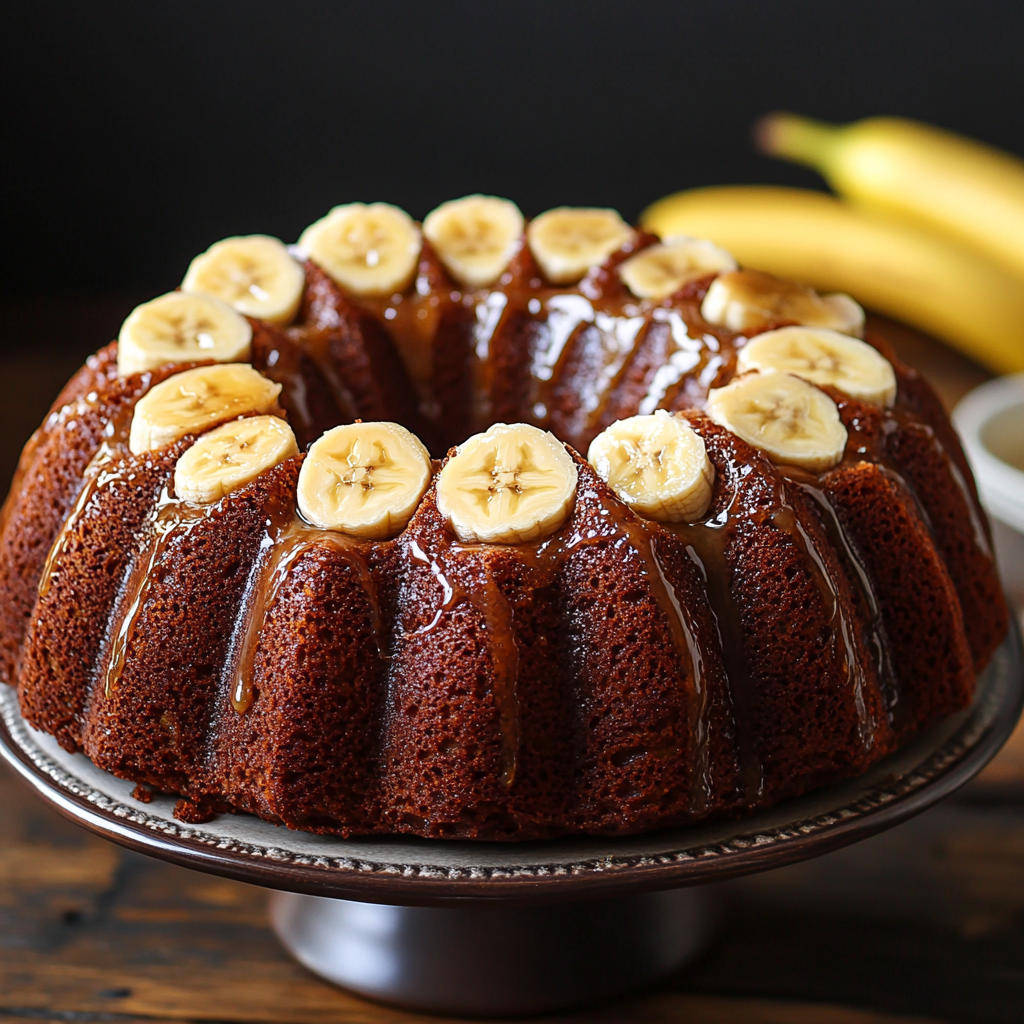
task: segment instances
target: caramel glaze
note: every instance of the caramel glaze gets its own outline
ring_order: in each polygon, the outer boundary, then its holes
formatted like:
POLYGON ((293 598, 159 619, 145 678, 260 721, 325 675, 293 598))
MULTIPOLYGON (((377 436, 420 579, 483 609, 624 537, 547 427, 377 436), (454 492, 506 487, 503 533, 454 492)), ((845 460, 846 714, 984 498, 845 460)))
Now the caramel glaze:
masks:
MULTIPOLYGON (((476 394, 472 429, 482 429, 495 420, 531 422, 550 429, 582 452, 597 433, 618 418, 659 408, 682 410, 702 407, 709 389, 726 383, 735 375, 736 355, 747 337, 704 322, 699 309, 713 276, 691 281, 663 302, 638 301, 623 288, 615 269, 620 262, 654 240, 642 234, 572 289, 547 286, 525 245, 496 286, 461 298, 475 311, 472 352, 476 394)), ((882 338, 867 336, 894 363, 900 384, 896 408, 885 412, 884 441, 860 452, 852 440, 847 460, 879 464, 913 501, 946 561, 973 648, 975 669, 980 668, 1006 629, 1006 615, 984 525, 960 446, 934 396, 914 372, 902 366, 882 338), (953 480, 961 498, 948 501, 948 480, 953 480)), ((835 533, 841 527, 824 489, 804 491, 813 501, 824 529, 839 540, 842 560, 872 637, 871 644, 891 715, 899 719, 899 684, 891 664, 887 664, 878 620, 852 547, 835 533)), ((431 275, 420 274, 416 284, 417 302, 456 300, 452 284, 435 264, 431 275)), ((781 322, 762 324, 747 335, 785 325, 781 322)), ((852 408, 850 400, 833 392, 842 408, 852 408)), ((734 665, 733 674, 742 680, 742 665, 734 665)))
POLYGON ((521 748, 524 718, 533 721, 532 700, 546 695, 535 687, 539 663, 558 664, 557 631, 532 633, 533 614, 549 610, 533 589, 518 575, 525 570, 518 547, 457 544, 437 510, 431 487, 405 532, 397 539, 400 583, 390 665, 389 714, 385 727, 384 762, 386 820, 393 829, 447 836, 474 835, 483 828, 506 834, 516 833, 516 814, 510 806, 514 794, 532 788, 532 752, 521 748))
MULTIPOLYGON (((584 478, 586 485, 578 498, 588 526, 576 528, 564 544, 563 557, 579 562, 585 570, 606 572, 609 550, 615 552, 622 572, 616 583, 652 597, 649 646, 669 653, 670 662, 662 662, 648 650, 636 652, 649 661, 647 695, 663 714, 654 723, 640 723, 628 746, 609 743, 604 751, 594 750, 599 786, 595 826, 611 812, 610 800, 650 801, 650 787, 623 769, 657 777, 654 789, 660 796, 657 814, 699 817, 713 804, 728 801, 735 787, 734 752, 718 742, 725 697, 720 649, 707 641, 712 637, 707 606, 691 568, 675 538, 635 515, 595 479, 584 478), (712 768, 713 738, 717 747, 712 768)), ((602 639, 596 631, 578 651, 585 665, 593 662, 591 705, 610 710, 625 697, 616 687, 620 664, 601 665, 602 653, 592 649, 602 639)), ((580 573, 575 573, 572 600, 580 602, 580 573)), ((612 635, 615 627, 598 618, 597 628, 612 635)), ((623 651, 626 666, 634 661, 623 651)))
POLYGON ((223 678, 239 618, 244 612, 248 583, 264 548, 268 522, 283 501, 293 502, 299 459, 288 460, 215 505, 197 506, 177 500, 169 488, 174 462, 168 466, 168 483, 154 502, 140 534, 141 542, 119 594, 98 663, 99 674, 83 740, 84 751, 104 768, 192 798, 204 798, 210 790, 208 752, 222 694, 226 704, 230 682, 223 678), (216 574, 206 571, 211 562, 219 565, 216 574))
POLYGON ((885 464, 897 470, 915 494, 957 594, 976 672, 980 671, 1008 628, 1008 613, 992 551, 987 523, 978 503, 977 494, 963 451, 935 396, 917 374, 896 363, 899 394, 896 408, 889 413, 883 430, 885 464))
POLYGON ((107 667, 102 653, 97 651, 95 638, 105 636, 120 594, 132 586, 128 577, 139 546, 149 542, 155 505, 176 460, 186 445, 179 443, 142 460, 131 456, 116 442, 107 441, 93 459, 80 497, 52 548, 40 582, 39 600, 29 629, 21 675, 21 699, 31 721, 55 735, 68 750, 82 746, 87 696, 98 681, 104 691, 112 669, 107 667), (95 654, 83 660, 83 648, 95 654))
MULTIPOLYGON (((548 285, 524 242, 499 280, 492 287, 468 291, 451 279, 426 242, 415 279, 405 292, 381 298, 346 296, 310 263, 306 303, 298 325, 290 331, 320 363, 330 363, 324 335, 352 315, 337 312, 343 302, 362 311, 373 322, 372 338, 385 331, 416 387, 419 411, 430 428, 425 436, 436 455, 494 422, 529 422, 549 430, 584 453, 593 437, 613 421, 641 409, 701 407, 708 389, 728 381, 735 369, 735 352, 746 338, 704 322, 699 308, 714 275, 688 282, 674 295, 659 301, 635 299, 620 282, 617 267, 657 238, 638 231, 632 241, 573 287, 548 285)), ((350 391, 349 407, 361 405, 350 391)))
POLYGON ((767 459, 699 413, 689 412, 687 421, 704 439, 716 472, 714 499, 703 523, 671 527, 701 570, 720 635, 734 708, 745 799, 748 803, 769 802, 794 791, 794 780, 833 778, 869 764, 892 747, 892 734, 877 666, 863 656, 867 634, 853 587, 808 499, 767 459))
POLYGON ((333 832, 406 831, 424 835, 522 839, 573 831, 634 831, 769 802, 864 768, 912 732, 970 701, 974 672, 1002 637, 999 593, 985 527, 962 452, 928 388, 869 335, 896 367, 900 390, 892 410, 866 406, 831 389, 849 436, 844 461, 824 475, 778 467, 700 414, 708 390, 731 379, 744 337, 703 322, 699 308, 712 277, 692 281, 663 302, 638 301, 624 291, 614 268, 654 239, 641 235, 573 288, 547 287, 525 245, 493 288, 465 294, 426 245, 410 290, 384 299, 354 299, 310 262, 300 318, 285 332, 254 321, 253 363, 285 387, 285 408, 303 444, 337 422, 359 418, 399 418, 438 451, 496 420, 535 422, 583 451, 597 432, 623 415, 680 409, 705 440, 718 476, 705 521, 671 526, 641 521, 580 460, 577 500, 563 529, 540 543, 508 546, 456 544, 429 491, 405 532, 392 541, 365 543, 307 526, 293 512, 299 456, 211 507, 186 506, 169 492, 174 463, 191 439, 139 458, 124 450, 131 409, 148 387, 182 367, 119 379, 112 345, 75 378, 21 460, 22 493, 4 508, 3 546, 27 534, 29 545, 3 558, 0 597, 7 595, 4 671, 13 679, 31 606, 36 604, 20 678, 22 705, 28 719, 109 770, 189 798, 188 816, 229 804, 296 827, 333 832), (896 575, 909 559, 917 575, 912 588, 896 575), (56 477, 55 487, 30 487, 34 473, 56 477), (39 494, 58 494, 57 507, 41 508, 39 494))
MULTIPOLYGON (((253 329, 252 365, 268 378, 282 385, 281 401, 300 448, 305 448, 327 429, 354 417, 355 411, 347 391, 341 385, 332 366, 329 377, 323 370, 324 358, 319 364, 306 349, 277 327, 257 320, 249 319, 253 329)), ((323 357, 325 352, 312 345, 313 350, 323 357)))
POLYGON ((154 569, 165 554, 168 545, 180 535, 188 535, 202 522, 207 511, 205 507, 192 505, 179 501, 170 494, 169 483, 164 485, 147 519, 140 530, 141 546, 135 558, 121 595, 121 606, 113 617, 116 627, 112 627, 108 636, 108 646, 101 656, 104 667, 102 688, 104 696, 110 699, 121 677, 137 623, 155 580, 154 569))
POLYGON ((284 500, 268 510, 265 533, 260 546, 260 556, 253 565, 243 602, 243 610, 232 646, 229 693, 232 705, 239 714, 247 713, 254 699, 254 663, 260 638, 282 586, 297 562, 314 546, 332 547, 351 568, 364 592, 369 607, 372 636, 379 655, 386 658, 381 632, 381 615, 369 566, 363 552, 369 545, 341 533, 319 529, 305 522, 297 513, 293 502, 284 500))
POLYGON ((430 423, 420 415, 414 390, 393 339, 375 318, 357 305, 315 264, 307 261, 305 293, 297 322, 285 332, 314 362, 329 385, 335 402, 347 421, 359 418, 367 420, 401 419, 410 430, 430 440, 430 423))
POLYGON ((391 337, 416 388, 420 414, 433 430, 428 446, 439 456, 473 432, 473 357, 475 310, 461 288, 449 278, 429 242, 424 241, 415 279, 407 292, 379 298, 363 297, 358 302, 391 337))
POLYGON ((394 618, 395 541, 369 542, 310 527, 294 514, 293 491, 283 487, 264 519, 261 547, 253 563, 226 662, 212 759, 219 785, 235 806, 294 827, 331 832, 373 831, 380 818, 382 720, 392 642, 388 631, 394 618))
POLYGON ((46 560, 84 485, 86 468, 115 425, 129 418, 135 403, 149 388, 181 368, 171 366, 121 379, 116 373, 116 343, 93 355, 63 390, 44 423, 21 456, 15 482, 1 517, 3 530, 0 536, 0 680, 15 686, 18 681, 22 650, 46 560))
POLYGON ((900 682, 895 673, 889 652, 889 644, 882 615, 871 579, 847 532, 844 528, 819 476, 792 466, 784 466, 779 469, 790 482, 801 489, 815 504, 822 524, 833 548, 838 556, 856 597, 860 621, 865 624, 869 649, 882 686, 891 723, 898 732, 905 714, 900 682))
POLYGON ((399 607, 406 610, 395 633, 385 776, 390 782, 388 822, 396 829, 445 836, 501 835, 514 839, 557 832, 582 819, 593 832, 612 828, 626 803, 639 823, 692 819, 735 799, 737 786, 726 690, 710 617, 695 572, 674 536, 651 528, 621 504, 578 456, 580 483, 573 513, 559 532, 543 541, 515 546, 457 544, 437 511, 431 491, 398 543, 405 556, 399 607), (623 706, 634 700, 644 705, 630 725, 623 724, 623 706), (641 659, 647 667, 641 693, 631 691, 641 659))
MULTIPOLYGON (((899 397, 893 409, 884 409, 855 401, 832 389, 827 389, 835 400, 849 435, 843 462, 820 477, 820 493, 826 498, 854 556, 870 582, 881 619, 876 631, 886 639, 880 645, 887 653, 893 681, 889 688, 891 721, 901 735, 914 731, 969 703, 974 687, 974 667, 965 634, 965 622, 983 618, 977 595, 966 587, 957 587, 951 571, 965 553, 961 550, 944 559, 943 550, 979 542, 971 525, 970 496, 957 488, 956 460, 910 406, 899 397), (898 569, 911 558, 916 568, 912 587, 898 569), (950 523, 945 510, 961 502, 962 522, 950 523), (922 609, 927 609, 928 636, 910 625, 922 619, 922 609), (917 439, 912 451, 908 450, 907 438, 917 439), (904 557, 897 557, 896 544, 904 550, 904 557)), ((995 576, 994 565, 982 547, 973 547, 972 571, 985 579, 987 566, 995 576)), ((991 605, 986 621, 999 618, 991 605)))

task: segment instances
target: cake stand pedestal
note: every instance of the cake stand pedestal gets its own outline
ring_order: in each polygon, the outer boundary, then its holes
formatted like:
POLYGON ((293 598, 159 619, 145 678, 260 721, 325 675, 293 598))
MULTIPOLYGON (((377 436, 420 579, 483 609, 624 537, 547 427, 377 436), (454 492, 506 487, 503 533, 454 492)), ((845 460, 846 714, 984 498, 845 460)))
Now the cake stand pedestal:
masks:
POLYGON ((179 864, 276 889, 270 904, 274 926, 286 947, 314 972, 372 998, 424 1011, 503 1015, 550 1011, 618 994, 654 981, 692 957, 707 940, 714 921, 713 882, 807 859, 869 837, 926 809, 967 782, 992 758, 1011 733, 1024 703, 1024 652, 1015 626, 980 679, 972 706, 935 727, 857 779, 825 787, 747 818, 618 838, 584 837, 524 844, 472 843, 381 837, 344 840, 295 832, 243 815, 227 815, 195 827, 172 819, 173 798, 158 797, 146 805, 131 798, 133 785, 101 771, 81 755, 70 755, 22 721, 13 692, 0 686, 0 754, 52 806, 82 826, 130 848, 179 864))
POLYGON ((713 924, 715 902, 705 886, 628 896, 541 906, 470 902, 464 907, 415 907, 371 904, 282 892, 271 895, 271 919, 279 938, 292 955, 311 970, 337 984, 374 999, 419 1010, 480 1015, 531 1014, 569 1007, 637 989, 676 970, 705 946, 713 924))

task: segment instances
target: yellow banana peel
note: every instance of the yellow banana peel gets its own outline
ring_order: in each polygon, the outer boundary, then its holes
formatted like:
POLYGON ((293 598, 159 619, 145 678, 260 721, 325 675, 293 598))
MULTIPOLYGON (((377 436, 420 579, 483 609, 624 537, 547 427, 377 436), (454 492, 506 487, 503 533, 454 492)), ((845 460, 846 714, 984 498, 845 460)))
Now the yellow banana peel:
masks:
POLYGON ((758 143, 764 152, 808 165, 819 171, 838 194, 856 205, 935 228, 1001 262, 1024 278, 1024 160, 970 139, 911 120, 888 117, 869 118, 847 125, 833 125, 788 113, 775 113, 763 118, 755 131, 758 143))
POLYGON ((642 226, 662 236, 685 235, 708 238, 731 252, 742 264, 806 282, 818 289, 848 292, 865 306, 906 322, 944 340, 999 374, 1024 371, 1024 289, 1020 278, 949 239, 910 225, 873 217, 830 196, 808 190, 763 186, 701 188, 679 193, 656 202, 641 215, 642 226))

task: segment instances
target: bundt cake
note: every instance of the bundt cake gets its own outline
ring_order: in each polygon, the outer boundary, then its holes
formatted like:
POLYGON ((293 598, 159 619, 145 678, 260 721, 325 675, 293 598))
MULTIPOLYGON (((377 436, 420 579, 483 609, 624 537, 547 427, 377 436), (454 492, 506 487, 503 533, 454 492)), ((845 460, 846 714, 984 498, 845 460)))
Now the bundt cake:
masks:
POLYGON ((745 268, 708 241, 657 238, 628 226, 614 211, 556 208, 527 223, 510 201, 474 196, 443 204, 419 224, 390 204, 340 206, 306 230, 295 248, 263 235, 223 240, 192 262, 181 288, 132 311, 115 342, 87 360, 26 446, 3 513, 0 540, 0 670, 31 725, 147 792, 177 793, 185 821, 232 809, 316 832, 519 840, 579 833, 627 833, 749 811, 863 770, 971 699, 976 677, 1004 636, 1008 619, 972 477, 946 416, 928 385, 869 332, 859 305, 745 268))

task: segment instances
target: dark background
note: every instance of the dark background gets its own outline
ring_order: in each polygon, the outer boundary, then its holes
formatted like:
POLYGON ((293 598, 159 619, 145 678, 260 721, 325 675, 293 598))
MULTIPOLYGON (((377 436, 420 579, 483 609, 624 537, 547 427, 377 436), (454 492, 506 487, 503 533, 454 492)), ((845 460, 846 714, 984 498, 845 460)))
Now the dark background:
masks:
POLYGON ((440 201, 477 190, 513 197, 528 215, 562 203, 613 205, 633 219, 647 202, 678 188, 720 182, 819 184, 814 174, 758 157, 750 144, 750 125, 765 111, 784 107, 839 121, 882 112, 919 117, 1024 154, 1024 3, 718 1, 448 2, 196 0, 24 0, 2 5, 3 246, 2 290, 9 295, 81 291, 146 297, 177 285, 190 258, 222 235, 260 231, 294 240, 304 226, 341 201, 385 199, 420 217, 440 201))

